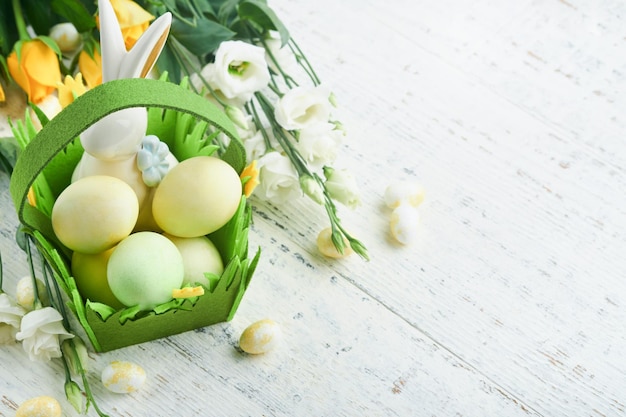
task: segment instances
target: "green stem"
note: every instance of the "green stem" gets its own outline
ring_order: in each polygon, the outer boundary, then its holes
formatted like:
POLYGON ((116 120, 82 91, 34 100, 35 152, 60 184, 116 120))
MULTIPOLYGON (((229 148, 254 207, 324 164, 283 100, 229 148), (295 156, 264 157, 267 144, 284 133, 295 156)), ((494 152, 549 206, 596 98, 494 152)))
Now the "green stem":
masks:
MULTIPOLYGON (((50 286, 53 286, 55 291, 57 303, 57 309, 63 318, 63 324, 67 331, 72 333, 68 315, 65 309, 59 285, 53 275, 54 273, 48 263, 44 259, 42 266, 45 282, 50 294, 50 300, 52 301, 50 286), (53 276, 50 278, 48 273, 53 276)), ((84 367, 83 366, 74 341, 70 340, 71 351, 74 361, 77 365, 79 373, 82 379, 84 392, 87 397, 88 404, 93 404, 94 408, 100 417, 108 417, 108 415, 104 413, 99 409, 91 391, 84 367)), ((70 370, 65 358, 63 358, 66 376, 66 383, 72 381, 70 370)))
POLYGON ((298 63, 300 63, 300 59, 304 60, 305 65, 301 65, 305 71, 309 76, 314 84, 314 85, 318 86, 321 82, 314 69, 296 42, 291 38, 289 42, 290 47, 294 53, 298 58, 298 63))
POLYGON ((26 248, 27 256, 29 264, 31 277, 33 288, 33 298, 34 296, 33 305, 33 309, 35 310, 42 307, 39 296, 37 282, 35 275, 34 265, 33 264, 32 253, 30 244, 30 240, 27 236, 26 241, 26 248))
POLYGON ((15 22, 20 40, 29 40, 31 39, 27 31, 25 21, 20 3, 20 0, 12 0, 12 4, 14 12, 15 22))
POLYGON ((253 121, 257 130, 260 131, 263 137, 266 149, 266 153, 274 150, 267 132, 263 127, 260 121, 259 115, 255 105, 253 101, 250 101, 250 103, 245 105, 247 111, 253 114, 253 121))
POLYGON ((285 132, 271 116, 274 109, 272 105, 269 101, 262 93, 258 92, 255 96, 261 107, 272 125, 276 139, 290 160, 295 169, 299 177, 308 176, 314 178, 321 188, 323 192, 325 200, 324 206, 331 224, 332 236, 332 242, 335 247, 340 253, 344 252, 345 246, 343 241, 344 237, 349 243, 352 249, 360 256, 366 260, 370 260, 366 248, 362 243, 348 234, 341 224, 341 222, 336 212, 336 207, 326 188, 325 184, 322 180, 319 175, 312 173, 309 169, 303 157, 294 147, 285 132))

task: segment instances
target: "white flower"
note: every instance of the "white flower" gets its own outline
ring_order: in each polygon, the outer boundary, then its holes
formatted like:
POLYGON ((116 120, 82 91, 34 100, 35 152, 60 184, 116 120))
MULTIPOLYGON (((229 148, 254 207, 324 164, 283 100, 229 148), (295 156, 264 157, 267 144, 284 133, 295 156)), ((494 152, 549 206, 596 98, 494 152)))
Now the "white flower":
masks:
POLYGON ((291 49, 286 45, 282 47, 282 41, 277 31, 270 31, 269 36, 265 39, 266 51, 265 57, 269 67, 273 71, 278 74, 280 73, 279 67, 286 74, 292 74, 298 64, 295 56, 291 49))
POLYGON ((22 318, 21 325, 21 329, 16 336, 17 341, 22 341, 24 350, 28 353, 31 360, 49 360, 53 358, 61 357, 61 352, 60 343, 64 340, 75 336, 67 332, 63 326, 62 321, 62 317, 58 311, 51 307, 39 308, 28 313, 22 318))
POLYGON ((5 293, 0 293, 0 344, 6 344, 16 341, 15 337, 20 325, 21 320, 26 312, 23 308, 19 306, 5 293))
POLYGON ((319 125, 315 128, 302 129, 298 137, 298 141, 295 146, 302 156, 308 163, 313 172, 320 169, 326 165, 331 165, 336 159, 341 142, 342 132, 335 130, 333 124, 326 123, 319 125))
POLYGON ((265 141, 263 135, 261 131, 257 131, 254 135, 249 138, 242 140, 246 153, 247 160, 251 161, 259 158, 266 153, 266 146, 265 141))
POLYGON ((291 163, 289 158, 275 151, 266 154, 258 160, 260 179, 259 195, 264 198, 276 204, 281 204, 291 199, 301 197, 302 193, 297 172, 291 163))
POLYGON ((331 197, 351 209, 355 209, 360 203, 360 198, 358 190, 358 186, 356 180, 352 174, 346 170, 336 170, 325 166, 324 171, 326 179, 325 185, 327 190, 331 197))
POLYGON ((275 106, 275 116, 276 120, 284 129, 291 130, 299 130, 313 127, 321 123, 327 123, 329 119, 331 110, 331 104, 329 100, 330 93, 324 86, 317 86, 315 87, 295 87, 284 94, 277 102, 275 106))
POLYGON ((262 130, 258 130, 251 136, 242 138, 243 143, 246 150, 247 159, 251 161, 260 159, 265 154, 269 151, 264 135, 266 135, 271 147, 275 149, 279 148, 279 145, 275 137, 271 128, 263 128, 262 130))
POLYGON ((215 56, 214 66, 209 82, 222 92, 224 96, 231 99, 236 98, 240 98, 247 102, 252 96, 252 94, 267 86, 270 79, 270 75, 267 64, 265 60, 265 49, 242 41, 225 41, 220 44, 215 56))

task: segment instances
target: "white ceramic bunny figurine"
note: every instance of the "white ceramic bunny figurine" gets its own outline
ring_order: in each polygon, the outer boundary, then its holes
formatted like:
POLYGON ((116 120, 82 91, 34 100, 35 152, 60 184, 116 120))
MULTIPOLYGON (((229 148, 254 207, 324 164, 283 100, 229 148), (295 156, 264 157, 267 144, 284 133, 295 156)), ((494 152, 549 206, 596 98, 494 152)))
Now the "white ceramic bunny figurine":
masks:
MULTIPOLYGON (((142 179, 142 172, 138 169, 136 159, 146 133, 147 123, 147 110, 143 108, 129 108, 111 114, 101 119, 81 134, 80 139, 85 151, 73 174, 72 181, 91 175, 108 175, 122 179, 132 187, 138 196, 140 210, 149 192, 149 188, 142 179)), ((100 27, 103 82, 126 78, 143 78, 150 72, 166 41, 171 23, 171 13, 166 13, 153 22, 130 50, 126 50, 120 27, 110 0, 98 0, 100 27)), ((175 164, 175 158, 170 154, 168 158, 175 164)))

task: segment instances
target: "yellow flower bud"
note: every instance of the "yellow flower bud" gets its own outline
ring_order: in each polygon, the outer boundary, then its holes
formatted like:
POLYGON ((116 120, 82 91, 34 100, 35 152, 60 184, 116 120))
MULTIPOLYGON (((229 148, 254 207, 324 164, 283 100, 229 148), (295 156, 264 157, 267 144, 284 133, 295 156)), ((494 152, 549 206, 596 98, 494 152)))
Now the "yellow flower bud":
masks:
POLYGON ((11 76, 15 81, 26 93, 30 102, 37 104, 41 103, 46 97, 56 90, 57 84, 61 79, 61 74, 59 62, 57 54, 47 45, 42 41, 38 39, 23 42, 21 46, 19 62, 15 49, 7 58, 7 65, 11 76))

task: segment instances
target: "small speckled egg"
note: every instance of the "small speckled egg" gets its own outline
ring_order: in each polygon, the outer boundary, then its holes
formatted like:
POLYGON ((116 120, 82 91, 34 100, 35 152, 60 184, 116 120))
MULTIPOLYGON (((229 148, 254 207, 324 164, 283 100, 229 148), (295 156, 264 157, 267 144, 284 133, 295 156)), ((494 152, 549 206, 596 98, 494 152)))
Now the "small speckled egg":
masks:
POLYGON ((337 259, 346 257, 352 254, 353 252, 347 239, 343 239, 345 246, 341 254, 334 245, 331 238, 332 234, 332 228, 329 227, 324 229, 318 234, 317 241, 317 245, 318 249, 324 256, 337 259))
POLYGON ((282 333, 278 324, 272 320, 268 319, 264 319, 256 322, 247 327, 243 332, 240 338, 239 345, 244 352, 251 354, 260 354, 268 352, 276 347, 282 337, 282 333))
POLYGON ((16 417, 60 417, 62 412, 60 404, 55 398, 48 396, 41 396, 27 400, 20 405, 15 414, 16 417))
POLYGON ((142 387, 146 379, 146 373, 142 367, 134 363, 126 361, 113 361, 103 369, 101 376, 101 380, 104 386, 109 390, 113 392, 122 394, 126 393, 130 393, 135 391, 142 387))
POLYGON ((215 157, 203 156, 196 156, 183 161, 171 169, 159 184, 155 192, 152 204, 152 212, 154 219, 160 228, 169 234, 180 237, 196 237, 206 235, 220 228, 230 220, 237 210, 242 194, 242 186, 238 173, 227 163, 215 157))
POLYGON ((131 233, 137 220, 139 209, 137 196, 131 187, 122 180, 110 176, 98 175, 83 178, 69 185, 58 197, 53 207, 51 218, 54 231, 61 242, 72 250, 88 254, 94 254, 102 252, 112 247, 131 233))
POLYGON ((395 208, 404 203, 407 203, 415 208, 422 203, 425 194, 424 189, 420 184, 409 182, 400 181, 389 185, 385 191, 384 197, 386 205, 390 208, 395 208))
POLYGON ((411 205, 405 204, 401 204, 392 211, 390 223, 390 230, 393 237, 400 243, 406 245, 412 243, 415 239, 417 235, 420 217, 417 209, 411 205))

